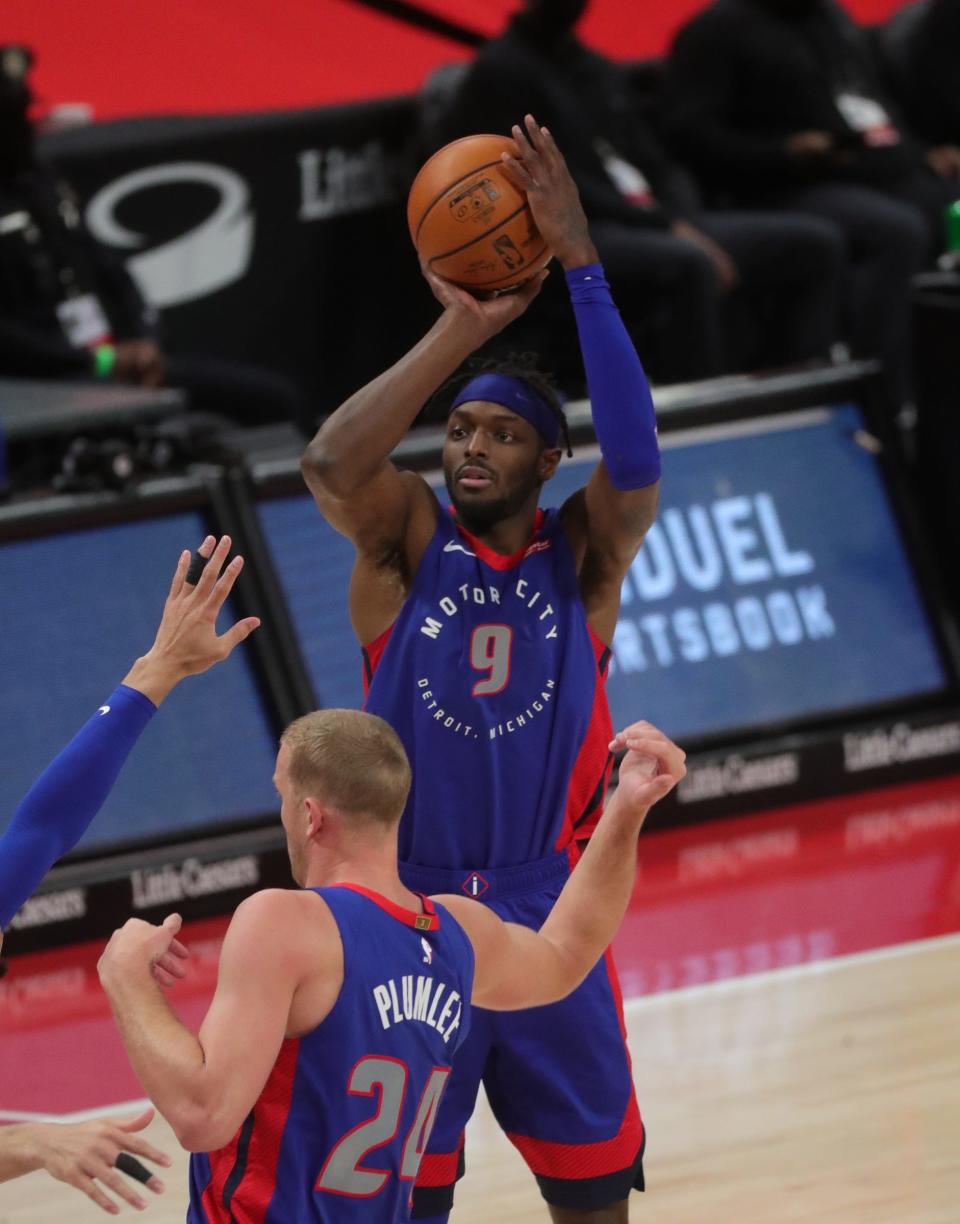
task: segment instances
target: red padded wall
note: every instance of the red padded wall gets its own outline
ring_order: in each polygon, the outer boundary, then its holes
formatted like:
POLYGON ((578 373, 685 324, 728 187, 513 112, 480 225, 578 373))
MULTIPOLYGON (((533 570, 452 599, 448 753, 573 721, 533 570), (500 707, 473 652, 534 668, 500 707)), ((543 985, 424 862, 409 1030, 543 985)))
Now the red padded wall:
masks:
MULTIPOLYGON (((349 0, 142 0, 87 0, 82 4, 59 5, 49 0, 4 0, 0 8, 0 41, 27 41, 38 51, 36 86, 46 102, 89 101, 98 119, 147 113, 214 112, 307 106, 415 90, 431 67, 466 54, 456 44, 412 29, 349 0)), ((673 32, 705 0, 593 0, 580 29, 587 42, 612 55, 629 59, 662 53, 673 32)), ((516 8, 519 0, 419 0, 422 7, 491 35, 516 8)), ((846 0, 852 12, 863 21, 879 20, 898 7, 901 0, 846 0)))

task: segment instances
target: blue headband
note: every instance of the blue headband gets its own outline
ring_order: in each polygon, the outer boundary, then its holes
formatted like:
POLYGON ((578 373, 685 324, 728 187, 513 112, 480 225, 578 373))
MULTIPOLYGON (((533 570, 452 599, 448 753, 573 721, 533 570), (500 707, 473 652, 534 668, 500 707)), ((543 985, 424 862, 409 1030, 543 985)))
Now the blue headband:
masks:
POLYGON ((484 401, 499 404, 531 424, 550 448, 561 446, 561 423, 556 413, 542 396, 521 379, 492 372, 479 374, 464 386, 453 401, 450 412, 467 401, 484 401))

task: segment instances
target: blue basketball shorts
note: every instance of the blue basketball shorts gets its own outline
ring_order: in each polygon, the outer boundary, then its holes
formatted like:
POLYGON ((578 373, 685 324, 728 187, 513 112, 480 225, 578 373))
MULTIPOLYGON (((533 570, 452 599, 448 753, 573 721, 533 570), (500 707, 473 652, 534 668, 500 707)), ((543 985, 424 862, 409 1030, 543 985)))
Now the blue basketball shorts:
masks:
MULTIPOLYGON (((499 1124, 528 1164, 548 1204, 590 1211, 625 1199, 632 1188, 644 1189, 642 1163, 645 1135, 634 1091, 618 981, 609 951, 574 993, 559 1003, 519 1012, 496 1012, 474 1007, 468 1036, 457 1054, 414 1190, 413 1218, 439 1216, 452 1208, 455 1183, 464 1173, 464 1130, 474 1108, 481 1081, 499 1124)), ((451 871, 401 864, 401 875, 407 887, 427 894, 462 893, 488 905, 505 920, 539 930, 571 871, 566 851, 537 862, 507 869, 451 871)))

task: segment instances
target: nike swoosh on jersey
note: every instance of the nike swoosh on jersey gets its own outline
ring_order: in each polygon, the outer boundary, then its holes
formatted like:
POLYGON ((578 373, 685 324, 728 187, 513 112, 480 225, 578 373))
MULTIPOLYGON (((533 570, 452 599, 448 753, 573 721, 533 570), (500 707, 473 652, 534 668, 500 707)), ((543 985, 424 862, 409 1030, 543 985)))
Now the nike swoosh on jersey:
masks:
POLYGON ((108 705, 104 705, 98 708, 97 713, 102 716, 110 712, 111 707, 108 705))
POLYGON ((466 547, 453 541, 448 541, 443 550, 445 552, 459 551, 470 557, 476 557, 476 553, 467 549, 466 547))

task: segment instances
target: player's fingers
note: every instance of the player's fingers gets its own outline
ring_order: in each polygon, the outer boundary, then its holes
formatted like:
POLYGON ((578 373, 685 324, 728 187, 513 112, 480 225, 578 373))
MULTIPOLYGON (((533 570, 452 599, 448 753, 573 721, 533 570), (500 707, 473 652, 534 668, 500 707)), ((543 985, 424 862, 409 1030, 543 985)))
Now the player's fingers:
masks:
MULTIPOLYGON (((114 1136, 115 1145, 122 1151, 132 1153, 162 1167, 170 1167, 172 1163, 171 1158, 161 1150, 157 1148, 141 1136, 121 1131, 114 1136)), ((114 1161, 118 1158, 115 1154, 114 1161)))
POLYGON ((521 163, 514 157, 505 153, 501 155, 501 166, 507 177, 517 189, 526 194, 536 188, 536 182, 521 163))
POLYGON ((684 768, 684 757, 680 749, 669 741, 660 739, 650 736, 628 736, 626 744, 629 751, 653 757, 669 768, 671 773, 684 768))
POLYGON ((65 1178, 66 1182, 82 1192, 104 1211, 115 1216, 120 1210, 118 1205, 107 1197, 92 1178, 87 1173, 78 1172, 65 1178))
POLYGON ((632 738, 646 738, 655 740, 663 744, 664 746, 679 753, 682 759, 686 758, 686 752, 677 745, 664 733, 648 722, 639 722, 628 727, 618 734, 626 745, 632 738))
POLYGON ((670 774, 658 774, 647 783, 647 793, 645 800, 649 806, 658 801, 671 791, 679 780, 670 774))
POLYGON ((666 736, 655 729, 652 729, 641 734, 626 736, 626 746, 629 748, 633 746, 634 742, 642 740, 660 745, 659 751, 660 755, 684 762, 687 755, 684 750, 666 736))
POLYGON ((144 1210, 148 1204, 115 1169, 104 1166, 101 1170, 97 1171, 96 1176, 98 1181, 131 1206, 139 1210, 144 1210))
POLYGON ((178 978, 186 977, 187 969, 183 960, 173 955, 168 951, 158 958, 154 963, 166 972, 172 974, 178 978))
POLYGON ((557 161, 561 162, 564 160, 561 152, 548 128, 540 125, 539 130, 542 151, 548 161, 557 161))
POLYGON ((180 555, 174 575, 172 580, 168 598, 172 599, 179 595, 183 587, 185 578, 190 562, 191 555, 189 550, 184 550, 180 555))
MULTIPOLYGON (((631 741, 643 738, 655 739, 660 742, 659 733, 655 733, 655 729, 648 724, 641 724, 633 725, 617 732, 610 744, 611 748, 616 751, 622 751, 629 748, 631 741)), ((668 742, 664 736, 662 742, 668 742)))
POLYGON ((198 550, 192 556, 185 577, 185 587, 194 590, 206 566, 208 559, 198 550))
POLYGON ((128 1133, 140 1131, 149 1125, 155 1115, 154 1107, 148 1106, 137 1115, 130 1116, 113 1120, 113 1126, 123 1132, 128 1133))
POLYGON ((659 744, 665 746, 677 747, 667 737, 651 728, 628 728, 623 734, 624 742, 629 746, 639 742, 659 744))
POLYGON ((117 1170, 150 1190, 155 1194, 163 1194, 166 1188, 165 1184, 156 1174, 127 1151, 121 1151, 117 1156, 114 1163, 117 1170))
POLYGON ((165 1190, 165 1185, 162 1180, 128 1151, 124 1150, 118 1153, 114 1162, 114 1167, 123 1174, 149 1189, 156 1194, 162 1194, 165 1190))
MULTIPOLYGON (((151 971, 154 980, 164 989, 170 989, 176 985, 177 978, 163 968, 159 962, 152 966, 151 971)), ((185 976, 181 972, 180 977, 185 976)))
POLYGON ((173 939, 168 949, 168 953, 180 959, 188 959, 191 955, 189 947, 185 945, 178 939, 173 939))
POLYGON ((243 641, 260 626, 261 622, 258 617, 249 617, 238 622, 217 639, 221 646, 223 660, 227 658, 238 644, 243 641))
POLYGON ((205 569, 214 548, 216 541, 212 535, 207 535, 191 558, 185 578, 185 585, 192 589, 196 588, 205 569))
POLYGON ((544 144, 540 127, 533 115, 528 113, 524 118, 524 123, 525 133, 529 142, 539 155, 543 152, 544 144))
POLYGON ((648 731, 632 732, 628 731, 625 735, 625 742, 628 749, 636 749, 649 752, 653 746, 661 754, 674 754, 681 758, 685 756, 682 750, 665 736, 648 731))
POLYGON ((526 132, 520 125, 514 124, 510 132, 517 146, 518 156, 528 166, 537 162, 537 153, 526 132))
POLYGON ((658 734, 663 734, 651 723, 647 720, 638 720, 628 724, 617 733, 620 735, 626 735, 635 732, 644 731, 655 732, 658 734))
POLYGON ((177 980, 185 979, 188 971, 185 962, 167 953, 158 959, 154 964, 155 975, 162 985, 173 986, 177 980))
POLYGON ((232 541, 230 536, 224 535, 216 544, 209 556, 209 560, 196 585, 198 600, 202 602, 209 598, 210 593, 216 583, 230 549, 232 541))
POLYGON ((244 558, 239 554, 231 560, 211 592, 208 602, 208 608, 217 614, 231 592, 244 565, 244 558))

